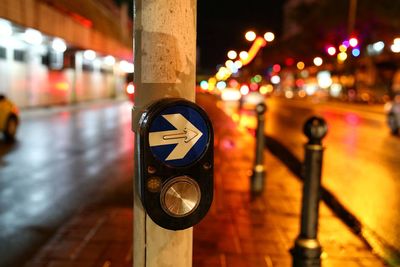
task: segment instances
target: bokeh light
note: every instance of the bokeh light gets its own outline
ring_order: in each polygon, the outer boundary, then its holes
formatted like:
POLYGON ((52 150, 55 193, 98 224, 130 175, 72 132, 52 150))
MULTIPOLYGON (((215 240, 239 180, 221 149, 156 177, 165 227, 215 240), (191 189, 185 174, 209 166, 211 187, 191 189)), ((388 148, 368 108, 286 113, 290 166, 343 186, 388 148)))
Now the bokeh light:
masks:
POLYGON ((241 61, 239 60, 235 61, 234 63, 239 70, 243 65, 241 61))
POLYGON ((251 92, 252 91, 256 91, 258 88, 258 84, 254 82, 253 81, 250 85, 251 92))
POLYGON ((254 82, 259 83, 262 81, 262 76, 258 74, 254 76, 254 82))
POLYGON ((126 91, 127 91, 128 94, 134 94, 135 90, 135 88, 134 84, 130 83, 127 87, 126 91))
POLYGON ((336 54, 336 48, 332 46, 331 46, 327 48, 327 53, 332 56, 336 54))
POLYGON ((11 36, 13 32, 12 29, 11 23, 5 20, 0 19, 0 36, 11 36))
POLYGON ((352 55, 355 57, 358 57, 360 54, 360 49, 356 48, 355 47, 352 51, 352 55))
POLYGON ((244 51, 241 51, 239 55, 240 59, 242 60, 246 60, 248 57, 248 52, 244 51))
POLYGON ((110 55, 106 56, 104 59, 104 63, 109 66, 113 66, 114 65, 116 61, 114 57, 110 55))
POLYGON ((201 89, 206 90, 208 89, 208 82, 204 80, 200 82, 200 85, 201 89))
POLYGON ((275 84, 279 84, 281 80, 279 76, 277 75, 275 75, 271 77, 271 83, 277 85, 275 84))
POLYGON ((351 39, 350 37, 349 44, 351 47, 356 47, 358 44, 358 39, 354 37, 352 37, 351 39))
POLYGON ((372 48, 377 52, 379 52, 383 50, 385 46, 384 42, 380 41, 377 42, 372 45, 372 48))
POLYGON ((226 88, 226 82, 222 81, 219 81, 216 85, 217 89, 222 90, 226 88))
POLYGON ((231 66, 235 64, 234 63, 232 60, 228 60, 225 62, 225 66, 228 68, 229 68, 233 67, 231 66))
POLYGON ((245 36, 246 40, 250 41, 254 41, 256 38, 256 33, 253 31, 249 31, 247 32, 246 32, 245 36))
POLYGON ((346 52, 342 52, 338 54, 337 57, 338 61, 342 62, 346 60, 347 58, 347 54, 346 52))
POLYGON ((249 92, 249 87, 246 85, 242 85, 240 89, 240 93, 243 95, 247 95, 249 92))
POLYGON ((261 94, 266 95, 264 94, 271 93, 273 90, 273 86, 270 84, 266 85, 261 86, 259 90, 261 94))
POLYGON ((271 32, 266 32, 264 35, 264 39, 269 42, 271 42, 275 39, 275 35, 271 32))
POLYGON ((322 58, 320 57, 315 57, 313 60, 314 65, 319 66, 321 66, 323 62, 322 58))
POLYGON ((43 36, 40 31, 38 31, 34 29, 26 29, 24 35, 24 40, 28 43, 34 45, 40 45, 43 41, 43 36))
POLYGON ((51 46, 53 50, 57 51, 55 52, 59 52, 61 53, 65 52, 67 48, 66 44, 64 40, 60 38, 55 38, 52 42, 51 46))
MULTIPOLYGON (((96 54, 95 51, 91 50, 85 50, 83 53, 83 57, 87 60, 93 60, 96 58, 96 54)), ((123 62, 122 64, 124 64, 123 62)))
POLYGON ((299 70, 303 70, 305 66, 304 62, 300 61, 296 64, 296 65, 299 70))
POLYGON ((229 50, 231 51, 228 51, 227 55, 229 59, 233 60, 236 59, 237 55, 237 52, 233 50, 229 50))
POLYGON ((277 73, 281 70, 281 66, 278 64, 274 64, 272 68, 272 70, 276 73, 277 73))
POLYGON ((346 46, 342 44, 342 45, 339 46, 339 51, 342 52, 346 52, 347 48, 346 46))

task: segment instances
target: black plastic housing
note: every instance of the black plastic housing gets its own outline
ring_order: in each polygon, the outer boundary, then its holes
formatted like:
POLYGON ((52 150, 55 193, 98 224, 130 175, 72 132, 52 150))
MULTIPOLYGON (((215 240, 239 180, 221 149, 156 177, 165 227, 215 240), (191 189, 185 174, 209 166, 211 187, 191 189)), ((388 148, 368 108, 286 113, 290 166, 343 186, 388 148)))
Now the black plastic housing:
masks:
POLYGON ((201 221, 207 213, 212 203, 213 197, 213 175, 214 171, 213 146, 214 140, 212 124, 205 111, 194 103, 184 99, 176 98, 167 98, 152 103, 142 114, 139 121, 139 126, 136 139, 138 151, 137 163, 139 178, 136 182, 136 187, 141 198, 143 206, 150 217, 156 224, 164 228, 172 230, 181 230, 191 227, 201 221), (167 163, 160 160, 151 152, 149 141, 149 131, 153 121, 166 109, 177 105, 187 107, 196 110, 202 117, 206 123, 209 131, 205 149, 201 156, 195 161, 186 166, 172 166, 167 163), (160 197, 161 190, 155 192, 147 189, 147 180, 153 177, 158 177, 163 185, 173 178, 178 176, 189 176, 198 183, 201 193, 200 203, 194 211, 188 215, 183 217, 173 217, 166 213, 161 206, 160 197))

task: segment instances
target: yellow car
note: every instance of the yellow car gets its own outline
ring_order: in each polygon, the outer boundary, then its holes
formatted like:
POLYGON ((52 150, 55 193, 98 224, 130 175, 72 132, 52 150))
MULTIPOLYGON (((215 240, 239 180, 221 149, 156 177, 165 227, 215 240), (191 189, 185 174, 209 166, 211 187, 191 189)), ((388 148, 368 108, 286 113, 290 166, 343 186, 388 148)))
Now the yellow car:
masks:
POLYGON ((0 94, 0 132, 3 132, 4 136, 7 140, 12 140, 14 139, 16 134, 19 121, 18 112, 18 110, 16 106, 9 100, 3 95, 0 94))

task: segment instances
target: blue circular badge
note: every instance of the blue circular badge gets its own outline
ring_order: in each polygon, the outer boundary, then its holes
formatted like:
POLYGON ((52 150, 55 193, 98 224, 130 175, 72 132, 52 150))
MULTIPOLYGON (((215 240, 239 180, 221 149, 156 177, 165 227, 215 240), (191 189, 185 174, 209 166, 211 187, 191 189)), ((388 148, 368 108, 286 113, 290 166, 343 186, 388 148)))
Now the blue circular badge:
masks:
POLYGON ((206 121, 203 117, 201 113, 194 108, 184 105, 179 105, 166 108, 159 113, 152 121, 149 128, 149 143, 150 149, 155 158, 168 165, 176 167, 180 167, 190 165, 199 159, 207 148, 209 140, 209 132, 210 130, 206 121))

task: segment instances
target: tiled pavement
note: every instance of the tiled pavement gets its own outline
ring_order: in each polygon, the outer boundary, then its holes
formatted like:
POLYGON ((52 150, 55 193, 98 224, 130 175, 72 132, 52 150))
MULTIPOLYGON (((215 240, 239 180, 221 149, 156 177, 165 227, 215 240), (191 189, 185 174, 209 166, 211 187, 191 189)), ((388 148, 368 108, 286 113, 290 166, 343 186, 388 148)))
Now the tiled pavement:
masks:
MULTIPOLYGON (((212 208, 204 220, 194 228, 193 266, 222 267, 252 267, 291 266, 291 257, 289 251, 299 231, 299 225, 301 193, 301 183, 275 158, 265 151, 265 164, 268 173, 265 193, 257 199, 251 199, 249 193, 249 176, 252 164, 254 140, 246 130, 238 128, 236 124, 213 104, 206 101, 200 96, 199 101, 209 113, 213 122, 215 133, 215 195, 212 208)), ((132 210, 128 207, 113 206, 109 207, 93 206, 79 213, 61 228, 57 233, 25 267, 97 267, 132 266, 132 210)), ((321 203, 320 210, 319 239, 323 248, 322 267, 384 266, 380 259, 331 212, 325 205, 321 203)))

